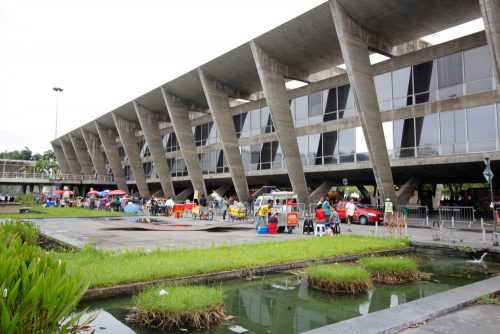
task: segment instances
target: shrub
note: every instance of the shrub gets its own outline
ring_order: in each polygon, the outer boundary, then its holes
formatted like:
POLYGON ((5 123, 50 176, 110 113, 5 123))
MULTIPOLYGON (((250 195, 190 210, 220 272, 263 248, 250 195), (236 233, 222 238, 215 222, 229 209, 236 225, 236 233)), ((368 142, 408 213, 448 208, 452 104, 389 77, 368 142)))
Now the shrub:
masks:
POLYGON ((362 268, 347 264, 339 264, 335 265, 325 265, 313 266, 306 269, 308 280, 312 287, 329 292, 338 292, 351 293, 353 294, 366 291, 373 287, 370 278, 370 273, 362 268))
POLYGON ((161 285, 163 286, 151 287, 133 298, 133 313, 131 320, 139 323, 145 326, 162 329, 181 328, 207 328, 213 325, 223 322, 227 317, 224 310, 222 289, 203 286, 171 286, 161 285))
POLYGON ((34 206, 36 203, 35 196, 32 194, 27 194, 19 193, 21 194, 17 194, 15 198, 16 202, 20 203, 22 207, 23 206, 34 206))
POLYGON ((25 334, 38 333, 58 333, 77 332, 77 322, 84 312, 71 316, 81 297, 88 288, 88 284, 82 283, 76 276, 68 275, 65 262, 51 258, 47 252, 43 251, 40 247, 23 242, 19 233, 10 228, 14 225, 9 224, 6 233, 2 233, 0 240, 0 291, 0 308, 1 312, 0 323, 0 333, 21 333, 25 334))
POLYGON ((3 236, 9 234, 17 234, 24 241, 31 245, 35 245, 38 243, 40 236, 40 231, 36 224, 32 222, 25 222, 18 220, 12 219, 14 220, 6 220, 0 222, 0 235, 3 236))
POLYGON ((360 262, 361 266, 371 272, 373 280, 377 282, 392 283, 402 283, 407 281, 420 279, 421 275, 417 269, 417 264, 413 259, 400 257, 367 257, 361 259, 360 262))

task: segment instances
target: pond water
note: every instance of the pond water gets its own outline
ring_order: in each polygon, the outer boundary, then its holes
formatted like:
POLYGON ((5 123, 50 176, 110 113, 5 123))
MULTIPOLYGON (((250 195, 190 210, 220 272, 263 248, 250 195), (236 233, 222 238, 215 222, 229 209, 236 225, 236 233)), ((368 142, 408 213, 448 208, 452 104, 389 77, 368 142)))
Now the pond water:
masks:
MULTIPOLYGON (((249 281, 242 280, 219 283, 224 287, 226 312, 234 317, 228 324, 205 331, 195 331, 199 333, 236 333, 229 328, 236 325, 248 330, 246 333, 299 333, 369 313, 392 307, 440 292, 488 278, 500 272, 500 264, 486 262, 486 266, 466 263, 465 259, 440 256, 413 255, 418 262, 420 271, 431 273, 431 279, 403 284, 375 284, 374 291, 354 296, 339 294, 329 294, 309 287, 306 281, 299 276, 290 274, 269 275, 249 281)), ((88 306, 92 309, 102 308, 123 323, 128 311, 124 307, 130 305, 131 299, 127 297, 94 302, 81 306, 88 306)), ((160 332, 132 324, 127 324, 135 333, 149 334, 160 332)), ((103 326, 107 329, 95 333, 120 333, 109 326, 103 326)))

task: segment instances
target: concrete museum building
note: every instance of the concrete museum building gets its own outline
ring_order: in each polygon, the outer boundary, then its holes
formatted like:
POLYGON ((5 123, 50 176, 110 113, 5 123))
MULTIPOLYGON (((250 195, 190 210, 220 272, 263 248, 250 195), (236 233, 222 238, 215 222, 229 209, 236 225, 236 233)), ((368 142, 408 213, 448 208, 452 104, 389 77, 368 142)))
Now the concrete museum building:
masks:
POLYGON ((145 198, 159 192, 181 199, 187 198, 195 190, 207 194, 207 190, 218 189, 223 193, 236 192, 240 200, 246 201, 252 188, 268 185, 291 187, 301 203, 308 203, 347 177, 350 185, 375 185, 381 197, 404 203, 419 184, 476 181, 483 181, 483 154, 490 155, 493 169, 499 167, 500 103, 500 0, 331 0, 248 42, 52 141, 52 145, 63 174, 94 175, 96 182, 112 178, 118 188, 137 192, 145 198), (483 18, 485 30, 440 44, 431 45, 420 38, 479 18, 483 18), (369 57, 374 53, 386 56, 386 60, 372 65, 369 57), (291 89, 289 84, 299 81, 303 86, 291 89), (394 189, 394 183, 401 188, 397 193, 394 189))

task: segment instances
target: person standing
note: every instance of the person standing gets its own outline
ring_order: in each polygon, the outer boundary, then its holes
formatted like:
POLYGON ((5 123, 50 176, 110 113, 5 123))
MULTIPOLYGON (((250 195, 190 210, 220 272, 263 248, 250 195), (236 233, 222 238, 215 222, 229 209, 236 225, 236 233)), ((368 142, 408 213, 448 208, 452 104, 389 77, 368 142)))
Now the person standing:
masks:
POLYGON ((223 221, 226 221, 227 212, 229 203, 229 200, 226 195, 226 197, 222 198, 221 205, 221 209, 223 212, 223 221))
POLYGON ((331 206, 327 196, 325 198, 322 204, 322 207, 325 212, 325 230, 327 230, 330 228, 331 216, 331 206))
POLYGON ((171 216, 172 212, 173 212, 173 208, 175 204, 175 203, 172 198, 173 197, 169 197, 167 201, 166 202, 166 216, 171 216))
POLYGON ((352 232, 351 228, 351 224, 353 220, 353 218, 355 211, 356 207, 354 203, 354 199, 352 198, 351 197, 348 203, 347 203, 345 207, 346 211, 348 227, 347 231, 350 232, 352 232))
POLYGON ((272 212, 273 206, 273 200, 269 199, 267 205, 262 205, 259 210, 258 213, 256 227, 255 227, 258 232, 258 228, 263 221, 264 225, 268 225, 268 214, 272 212))
POLYGON ((384 204, 384 219, 388 220, 387 221, 387 223, 392 223, 393 209, 393 204, 390 199, 391 198, 386 198, 386 200, 384 204))

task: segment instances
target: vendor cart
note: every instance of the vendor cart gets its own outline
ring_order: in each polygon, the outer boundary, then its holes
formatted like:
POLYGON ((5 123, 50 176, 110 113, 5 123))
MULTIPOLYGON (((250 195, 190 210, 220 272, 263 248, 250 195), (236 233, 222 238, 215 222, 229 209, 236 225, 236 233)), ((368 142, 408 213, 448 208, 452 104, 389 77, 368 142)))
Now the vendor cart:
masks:
POLYGON ((277 229, 278 233, 283 233, 286 229, 288 233, 292 233, 292 230, 298 227, 299 227, 299 220, 298 213, 296 212, 282 212, 278 213, 278 224, 277 229))
POLYGON ((231 221, 238 220, 245 220, 247 215, 247 211, 246 207, 243 204, 239 203, 229 207, 228 214, 229 214, 229 218, 231 221))

